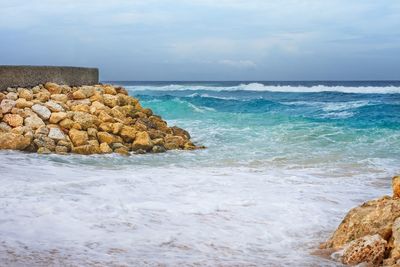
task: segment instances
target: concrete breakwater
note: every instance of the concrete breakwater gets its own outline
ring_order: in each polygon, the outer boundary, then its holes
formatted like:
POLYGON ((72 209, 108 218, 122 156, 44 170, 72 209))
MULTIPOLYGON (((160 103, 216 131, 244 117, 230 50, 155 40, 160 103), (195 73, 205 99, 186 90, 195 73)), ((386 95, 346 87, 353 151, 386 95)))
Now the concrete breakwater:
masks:
POLYGON ((67 84, 72 86, 81 85, 93 85, 99 83, 99 72, 97 68, 72 67, 54 66, 0 66, 0 91, 4 91, 9 87, 31 87, 51 81, 52 82, 60 84, 67 84))

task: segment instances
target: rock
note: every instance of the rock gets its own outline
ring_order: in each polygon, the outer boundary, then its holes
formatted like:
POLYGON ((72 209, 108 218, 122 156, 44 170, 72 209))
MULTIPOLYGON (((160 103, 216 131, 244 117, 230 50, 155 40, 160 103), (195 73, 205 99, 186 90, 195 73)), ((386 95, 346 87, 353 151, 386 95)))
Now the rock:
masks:
POLYGON ((6 98, 10 100, 14 100, 14 101, 18 99, 18 94, 14 92, 9 92, 6 96, 6 98))
POLYGON ((109 133, 105 132, 98 132, 97 135, 98 139, 100 143, 106 143, 110 145, 111 144, 115 142, 116 142, 116 140, 115 136, 109 133))
POLYGON ((72 147, 72 145, 70 141, 66 140, 60 140, 57 142, 57 146, 63 146, 67 147, 67 148, 69 151, 72 147))
POLYGON ((164 147, 169 150, 177 149, 182 148, 183 148, 184 144, 185 144, 185 140, 180 136, 174 136, 168 135, 170 136, 166 136, 165 139, 164 147))
POLYGON ((112 108, 118 105, 118 98, 114 95, 109 94, 105 94, 103 95, 104 103, 105 105, 111 108, 112 108))
MULTIPOLYGON (((73 129, 69 131, 69 136, 74 146, 82 146, 87 144, 88 140, 88 135, 86 131, 81 131, 73 129)), ((80 152, 79 154, 81 154, 80 152)))
POLYGON ((55 141, 47 136, 40 135, 42 136, 39 136, 33 140, 34 143, 38 148, 43 147, 44 147, 51 151, 54 151, 56 146, 55 141))
POLYGON ((101 143, 100 146, 100 153, 105 154, 112 153, 113 151, 107 143, 101 143))
POLYGON ((63 103, 66 103, 68 100, 68 96, 64 94, 53 94, 52 96, 51 94, 51 98, 54 102, 55 101, 63 103))
POLYGON ((22 135, 14 134, 16 133, 4 132, 0 132, 0 149, 25 150, 23 149, 25 149, 29 146, 31 142, 31 138, 22 135))
POLYGON ((104 94, 116 95, 117 93, 117 92, 114 87, 110 86, 104 86, 104 94))
POLYGON ((44 121, 35 114, 36 115, 28 116, 28 117, 24 119, 24 123, 26 127, 27 126, 35 130, 45 125, 44 121))
POLYGON ((41 118, 44 120, 48 120, 49 119, 51 115, 51 111, 46 107, 42 105, 38 104, 36 104, 32 106, 32 110, 41 118))
POLYGON ((190 142, 186 142, 184 145, 183 149, 186 150, 195 150, 197 148, 193 143, 189 141, 190 142))
POLYGON ((16 114, 6 114, 3 119, 4 123, 5 122, 12 127, 16 127, 24 125, 23 124, 24 120, 20 115, 16 114))
POLYGON ((77 100, 88 98, 86 96, 82 90, 78 90, 73 93, 73 98, 77 100))
POLYGON ((174 126, 170 128, 175 136, 179 136, 185 139, 190 139, 191 137, 189 133, 185 130, 175 126, 174 126))
POLYGON ((0 132, 10 132, 12 129, 9 125, 4 122, 0 122, 0 132))
POLYGON ((83 99, 81 100, 68 100, 66 104, 67 104, 67 106, 71 107, 77 105, 90 105, 91 103, 92 102, 88 99, 83 99))
POLYGON ((369 201, 358 207, 354 208, 348 213, 331 238, 326 243, 321 246, 321 248, 331 248, 336 250, 341 248, 346 244, 356 239, 369 235, 374 235, 378 234, 387 241, 390 237, 392 232, 392 226, 395 219, 400 216, 400 201, 386 196, 376 200, 369 201))
POLYGON ((65 119, 66 117, 67 119, 67 113, 63 112, 55 112, 51 114, 49 121, 51 123, 56 124, 65 119))
POLYGON ((136 131, 137 132, 135 128, 130 126, 123 126, 120 133, 121 137, 123 137, 127 142, 131 142, 135 139, 136 135, 136 131))
POLYGON ((92 154, 96 154, 100 153, 100 148, 97 146, 93 145, 89 144, 91 145, 85 145, 74 147, 72 148, 72 152, 78 154, 88 155, 92 154))
POLYGON ((115 135, 119 134, 122 129, 124 125, 122 123, 116 122, 118 123, 113 123, 111 126, 112 133, 115 135))
POLYGON ((115 149, 114 152, 120 154, 120 155, 129 156, 130 154, 129 155, 129 150, 125 147, 122 147, 115 149))
POLYGON ((67 129, 71 129, 74 126, 75 122, 68 118, 67 118, 63 119, 63 120, 59 122, 59 125, 63 128, 67 129))
POLYGON ((66 154, 70 151, 69 150, 67 147, 63 146, 59 146, 57 145, 55 149, 55 152, 58 154, 66 154))
POLYGON ((357 239, 349 243, 343 250, 343 254, 341 258, 342 263, 350 265, 356 265, 362 263, 366 263, 370 265, 377 266, 381 264, 383 260, 385 254, 385 250, 387 242, 379 235, 377 234, 372 236, 368 235, 357 239))
POLYGON ((96 127, 97 122, 98 124, 98 120, 95 116, 88 113, 82 112, 75 112, 73 116, 73 120, 78 123, 82 126, 82 129, 86 129, 96 127))
POLYGON ((106 112, 102 110, 102 111, 99 112, 98 117, 101 122, 113 122, 115 121, 113 117, 111 116, 106 112))
POLYGON ((16 104, 16 101, 8 99, 3 99, 0 105, 1 110, 3 114, 8 113, 12 110, 13 106, 14 108, 16 104))
POLYGON ((82 112, 89 113, 90 111, 90 107, 87 105, 83 105, 79 104, 79 105, 72 106, 71 109, 73 111, 78 112, 82 112))
POLYGON ((50 128, 50 130, 48 136, 50 138, 54 140, 64 140, 65 138, 65 136, 63 132, 58 128, 50 128))
POLYGON ((55 102, 51 100, 45 103, 45 106, 53 112, 61 112, 65 111, 63 107, 55 102))
POLYGON ((132 145, 132 149, 135 150, 143 149, 143 150, 147 151, 151 150, 153 145, 152 144, 150 137, 148 133, 144 131, 140 132, 138 132, 136 133, 136 137, 132 145))
POLYGON ((50 82, 47 82, 44 86, 49 92, 51 95, 54 94, 61 94, 62 92, 62 86, 61 88, 58 84, 50 82))
POLYGON ((14 105, 18 108, 22 108, 21 109, 28 107, 29 108, 33 106, 33 102, 29 101, 27 101, 27 100, 23 98, 20 98, 16 100, 16 105, 14 105))
POLYGON ((400 176, 395 176, 392 178, 392 182, 393 196, 395 198, 399 198, 400 196, 400 176))
POLYGON ((20 88, 20 90, 18 90, 18 94, 20 99, 24 99, 28 101, 31 101, 33 98, 33 94, 31 90, 25 89, 24 88, 20 88))
POLYGON ((51 150, 45 147, 40 147, 39 149, 38 147, 37 153, 40 154, 51 154, 52 152, 51 150))
POLYGON ((152 152, 155 153, 162 153, 166 151, 166 149, 162 146, 156 145, 152 148, 152 152))
POLYGON ((400 217, 394 221, 392 228, 392 235, 389 242, 389 246, 388 246, 390 250, 389 258, 384 261, 384 266, 389 266, 397 264, 400 264, 400 217))
POLYGON ((49 100, 50 98, 50 93, 48 92, 44 92, 42 91, 34 95, 34 98, 39 101, 41 102, 45 102, 49 100))

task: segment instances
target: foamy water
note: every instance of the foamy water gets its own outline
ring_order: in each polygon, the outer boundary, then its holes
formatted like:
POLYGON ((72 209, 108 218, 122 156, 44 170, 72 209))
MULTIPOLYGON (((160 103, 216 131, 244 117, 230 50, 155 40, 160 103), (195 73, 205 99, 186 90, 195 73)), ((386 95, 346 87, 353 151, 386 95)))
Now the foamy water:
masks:
POLYGON ((140 90, 128 87, 146 105, 167 119, 170 125, 177 125, 189 130, 195 142, 207 145, 207 150, 191 151, 174 151, 162 154, 122 156, 73 156, 39 155, 5 151, 0 152, 0 235, 0 265, 11 266, 285 266, 340 266, 334 262, 311 254, 335 229, 349 209, 367 200, 390 193, 390 177, 399 172, 400 158, 399 95, 369 95, 315 94, 311 95, 249 92, 196 92, 140 90))

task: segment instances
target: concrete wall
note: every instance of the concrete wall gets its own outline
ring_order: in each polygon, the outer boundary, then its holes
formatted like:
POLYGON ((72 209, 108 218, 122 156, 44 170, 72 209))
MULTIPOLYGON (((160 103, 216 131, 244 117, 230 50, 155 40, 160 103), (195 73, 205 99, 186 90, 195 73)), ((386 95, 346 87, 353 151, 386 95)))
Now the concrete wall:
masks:
POLYGON ((99 72, 97 68, 68 67, 42 66, 0 66, 0 91, 7 89, 9 87, 31 87, 48 82, 54 82, 60 84, 65 84, 73 86, 78 85, 91 85, 99 83, 99 72))

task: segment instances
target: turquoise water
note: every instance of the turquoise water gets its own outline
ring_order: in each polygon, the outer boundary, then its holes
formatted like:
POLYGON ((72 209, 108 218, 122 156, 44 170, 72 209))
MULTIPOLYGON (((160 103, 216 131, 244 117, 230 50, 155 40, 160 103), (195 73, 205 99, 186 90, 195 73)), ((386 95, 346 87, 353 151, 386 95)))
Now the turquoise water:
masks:
POLYGON ((114 155, 84 157, 80 156, 37 155, 5 151, 0 152, 0 237, 0 262, 8 266, 34 265, 107 266, 341 266, 335 262, 311 254, 335 229, 349 209, 369 199, 389 194, 391 177, 400 172, 400 82, 280 82, 258 83, 218 82, 113 82, 127 88, 130 94, 139 98, 144 106, 152 109, 173 125, 187 129, 196 143, 207 146, 205 150, 187 151, 171 151, 161 154, 133 155, 129 157, 114 155))

